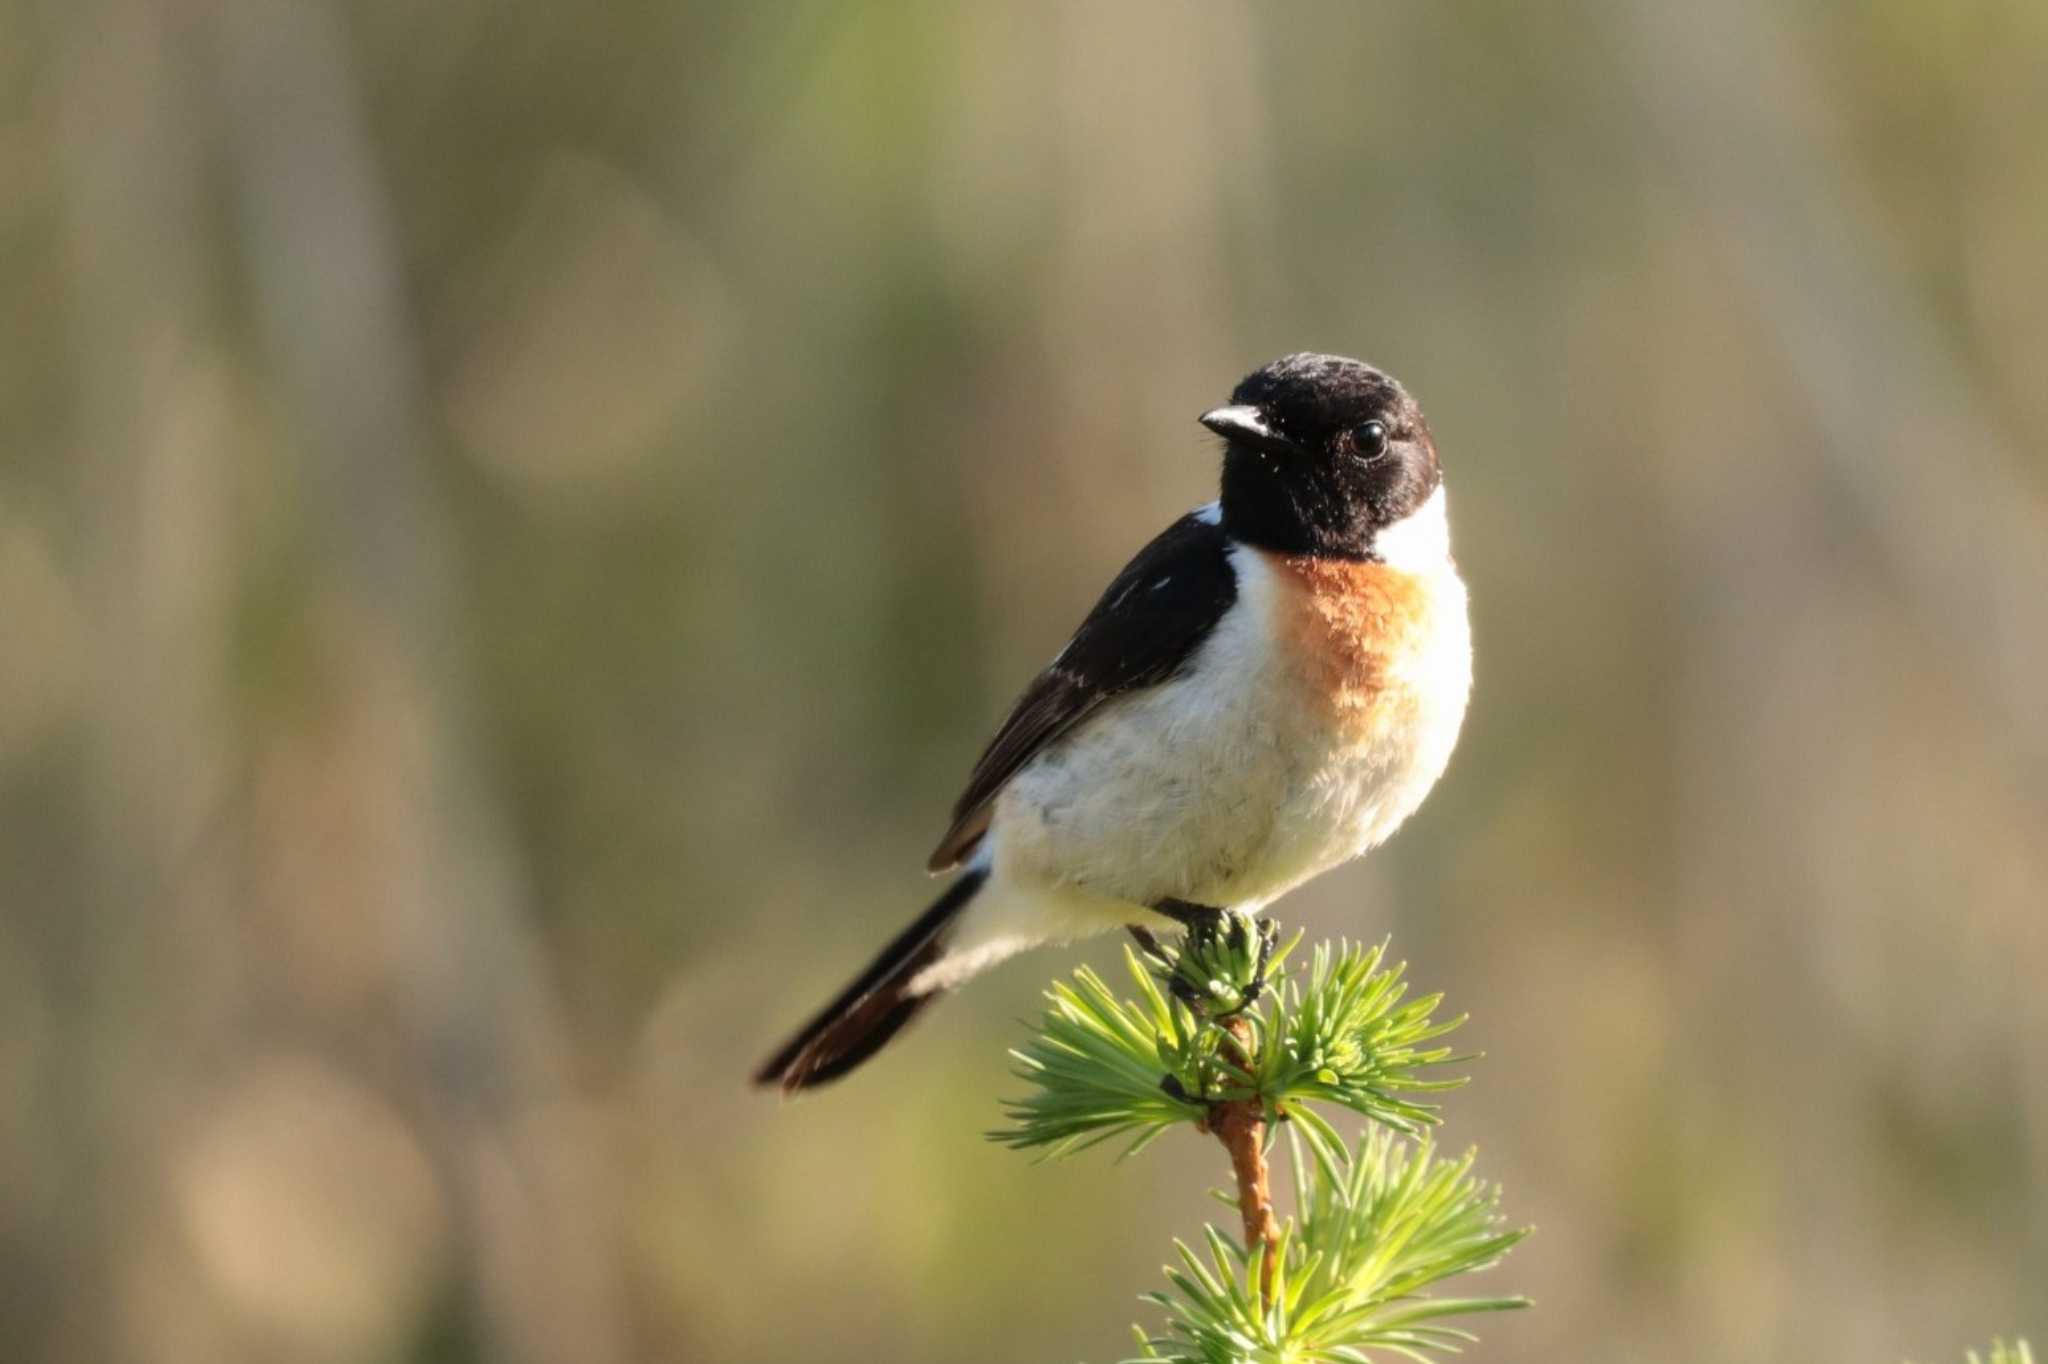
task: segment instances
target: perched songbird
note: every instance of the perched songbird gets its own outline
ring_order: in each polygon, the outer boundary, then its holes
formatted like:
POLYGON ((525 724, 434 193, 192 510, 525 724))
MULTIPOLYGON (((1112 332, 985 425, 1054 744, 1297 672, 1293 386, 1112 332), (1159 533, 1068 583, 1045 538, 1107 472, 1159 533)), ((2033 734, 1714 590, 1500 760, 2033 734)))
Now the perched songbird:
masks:
POLYGON ((849 986, 756 1072, 756 1082, 792 1091, 835 1079, 867 1059, 940 993, 1019 950, 1129 925, 1157 928, 1226 910, 1251 914, 1294 887, 1382 843, 1419 805, 1447 765, 1466 709, 1472 671, 1466 591, 1451 557, 1439 459, 1421 409, 1393 378, 1357 360, 1304 352, 1255 371, 1200 422, 1224 440, 1220 500, 1188 513, 1145 547, 1114 580, 1066 646, 1025 691, 977 764, 928 867, 956 878, 849 986))

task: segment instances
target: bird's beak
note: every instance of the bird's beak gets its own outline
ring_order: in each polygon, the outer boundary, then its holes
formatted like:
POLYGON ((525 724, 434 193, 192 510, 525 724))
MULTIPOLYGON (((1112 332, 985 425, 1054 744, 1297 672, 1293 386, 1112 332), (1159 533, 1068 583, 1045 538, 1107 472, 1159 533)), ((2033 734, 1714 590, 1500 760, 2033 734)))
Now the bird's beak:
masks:
POLYGON ((1229 405, 1210 410, 1198 418, 1203 426, 1227 440, 1251 449, 1283 454, 1297 452, 1297 447, 1269 424, 1258 407, 1247 405, 1229 405))

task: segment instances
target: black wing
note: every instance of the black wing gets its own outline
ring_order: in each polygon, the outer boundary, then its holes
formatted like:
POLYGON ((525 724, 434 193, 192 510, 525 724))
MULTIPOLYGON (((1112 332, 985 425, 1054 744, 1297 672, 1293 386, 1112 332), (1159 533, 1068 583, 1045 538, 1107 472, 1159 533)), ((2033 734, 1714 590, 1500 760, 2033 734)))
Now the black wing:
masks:
POLYGON ((1033 758, 1114 697, 1167 681, 1183 666, 1236 598, 1236 577, 1227 555, 1229 542, 1218 524, 1191 512, 1154 539, 1115 578, 1066 647, 1028 687, 979 760, 953 812, 953 823, 928 861, 929 870, 941 872, 957 867, 987 830, 993 800, 1007 782, 1033 758))

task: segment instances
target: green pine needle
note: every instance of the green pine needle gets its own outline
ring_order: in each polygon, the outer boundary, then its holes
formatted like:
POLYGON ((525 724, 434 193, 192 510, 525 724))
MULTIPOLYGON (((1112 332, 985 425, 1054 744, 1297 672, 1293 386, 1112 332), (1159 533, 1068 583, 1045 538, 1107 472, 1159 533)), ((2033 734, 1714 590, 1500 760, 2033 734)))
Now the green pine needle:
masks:
MULTIPOLYGON (((1259 1099, 1270 1116, 1296 1118, 1306 1141, 1326 1157, 1344 1146, 1334 1127, 1309 1105, 1326 1101, 1411 1135, 1437 1119, 1433 1107, 1414 1096, 1454 1087, 1464 1081, 1424 1079, 1423 1071, 1457 1060, 1450 1048, 1427 1045, 1464 1021, 1434 1019, 1439 995, 1407 1000, 1403 966, 1384 966, 1385 943, 1370 948, 1342 943, 1317 947, 1305 977, 1270 984, 1257 1004, 1234 1015, 1250 1027, 1247 1066, 1237 1065, 1219 1021, 1168 995, 1141 957, 1126 948, 1125 962, 1140 998, 1123 999, 1086 967, 1047 991, 1048 1007, 1037 1032, 1015 1057, 1014 1073, 1033 1087, 1029 1094, 1004 1105, 1009 1125, 988 1134, 994 1141, 1060 1156, 1115 1137, 1130 1136, 1129 1155, 1175 1124, 1200 1122, 1214 1101, 1259 1099)), ((1188 960, 1184 940, 1173 961, 1188 960)))
POLYGON ((1171 1291, 1144 1295, 1169 1316, 1163 1334, 1143 1338, 1141 1358, 1203 1364, 1359 1364, 1375 1349, 1423 1362, 1431 1352, 1453 1352, 1475 1337, 1444 1322, 1450 1318, 1525 1306, 1523 1298, 1434 1297, 1425 1291, 1451 1278, 1494 1265, 1526 1232, 1502 1228, 1496 1189, 1471 1178, 1472 1155, 1453 1161, 1438 1160, 1427 1143, 1411 1143, 1382 1129, 1372 1129, 1360 1143, 1355 1159, 1304 1161, 1297 1145, 1294 1155, 1302 1215, 1281 1238, 1271 1309, 1263 1307, 1259 1283, 1264 1250, 1254 1256, 1212 1227, 1206 1229, 1206 1256, 1178 1242, 1179 1265, 1166 1268, 1171 1291))

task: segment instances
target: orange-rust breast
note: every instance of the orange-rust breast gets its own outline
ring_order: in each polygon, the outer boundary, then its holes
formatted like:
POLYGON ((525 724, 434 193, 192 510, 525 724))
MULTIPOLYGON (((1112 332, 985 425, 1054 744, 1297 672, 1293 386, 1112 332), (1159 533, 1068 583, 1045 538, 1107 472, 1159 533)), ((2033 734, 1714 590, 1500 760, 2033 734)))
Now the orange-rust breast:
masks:
POLYGON ((1405 719, 1414 702, 1400 682, 1401 664, 1424 645, 1432 597, 1423 578, 1381 564, 1295 556, 1266 555, 1282 588, 1275 619, 1276 643, 1291 654, 1293 663, 1314 699, 1327 705, 1342 730, 1355 740, 1371 742, 1405 719))

